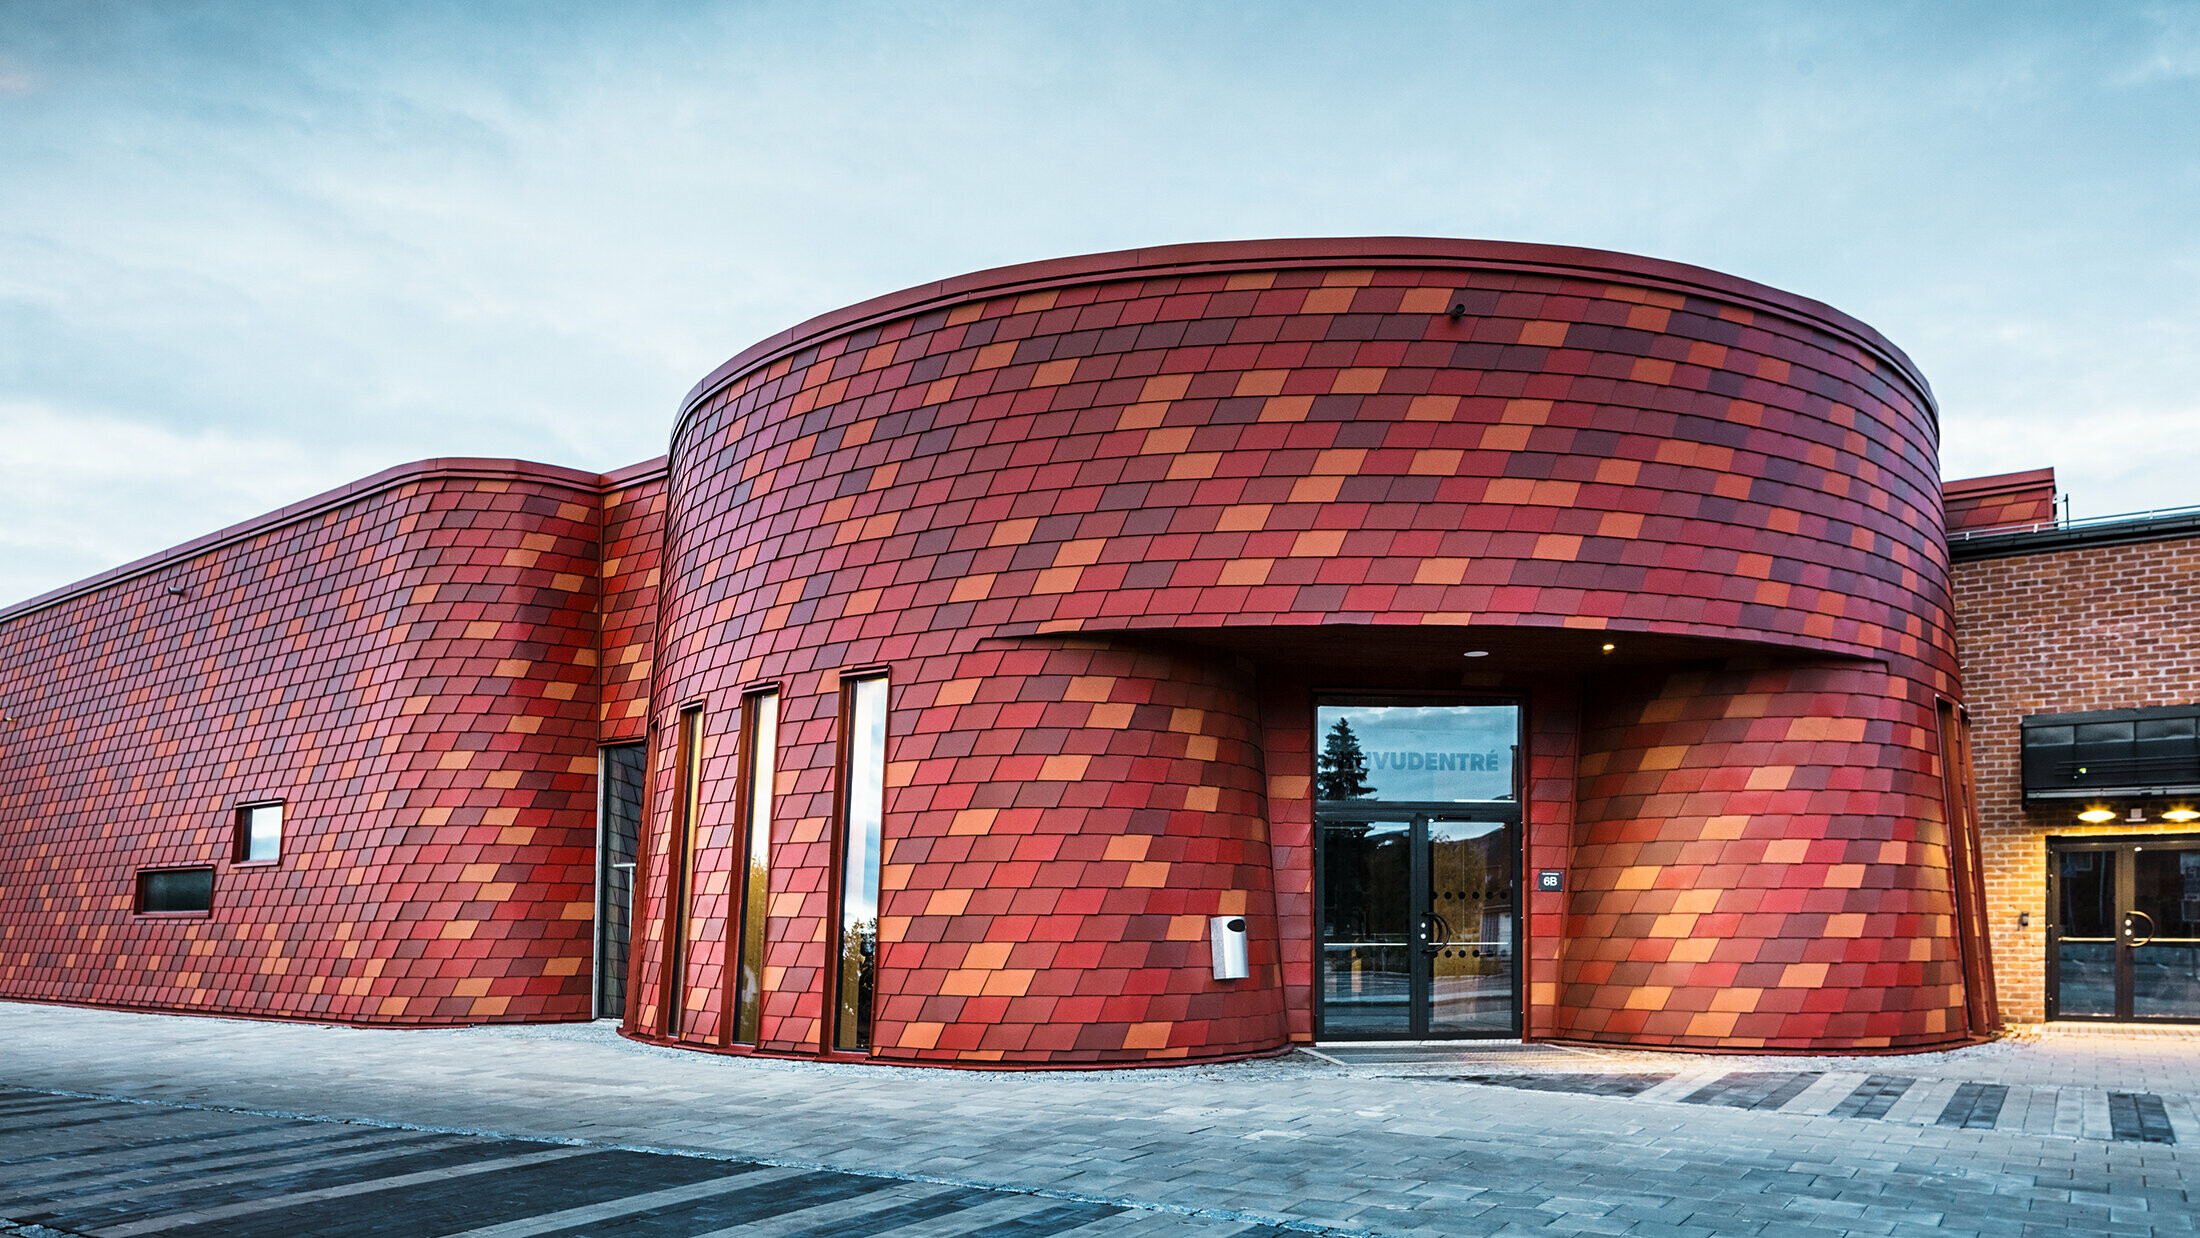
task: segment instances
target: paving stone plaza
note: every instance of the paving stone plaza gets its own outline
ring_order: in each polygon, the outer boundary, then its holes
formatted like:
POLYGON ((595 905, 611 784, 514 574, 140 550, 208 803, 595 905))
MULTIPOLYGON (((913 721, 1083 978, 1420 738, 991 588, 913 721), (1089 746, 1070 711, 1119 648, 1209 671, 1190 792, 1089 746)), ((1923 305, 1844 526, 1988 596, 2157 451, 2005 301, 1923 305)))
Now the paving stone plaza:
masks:
POLYGON ((1729 1058, 1516 1045, 1352 1046, 1216 1067, 1010 1074, 707 1057, 622 1041, 607 1024, 408 1032, 136 1014, 0 1003, 0 1232, 189 1238, 321 1235, 675 1238, 723 1236, 1354 1235, 1616 1234, 1645 1235, 2193 1234, 2200 1224, 2191 1184, 2200 1137, 2200 1030, 2049 1029, 1958 1052, 1883 1058, 1729 1058))

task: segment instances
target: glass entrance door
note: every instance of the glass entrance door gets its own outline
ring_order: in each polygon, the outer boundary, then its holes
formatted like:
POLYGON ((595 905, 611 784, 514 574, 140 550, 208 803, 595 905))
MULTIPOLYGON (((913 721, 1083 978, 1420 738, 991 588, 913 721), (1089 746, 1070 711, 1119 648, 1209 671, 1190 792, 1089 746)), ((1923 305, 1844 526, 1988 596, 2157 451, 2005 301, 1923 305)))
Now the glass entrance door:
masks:
POLYGON ((1512 704, 1457 704, 1346 697, 1321 704, 1316 789, 1322 919, 1319 928, 1318 1034, 1328 1039, 1416 1039, 1511 1036, 1518 1034, 1517 915, 1518 804, 1513 785, 1519 710, 1512 704))
POLYGON ((1325 811, 1321 824, 1324 880, 1322 956, 1322 1035, 1328 1038, 1409 1039, 1510 1036, 1516 1031, 1515 964, 1514 832, 1509 821, 1465 815, 1421 813, 1374 820, 1325 811))
POLYGON ((2048 1012, 2051 1018, 2200 1021, 2200 838, 2076 840, 2051 843, 2048 1012))
POLYGON ((1513 832, 1507 822, 1433 816, 1425 820, 1429 866, 1425 931, 1418 948, 1427 968, 1427 1025, 1421 1034, 1432 1037, 1505 1037, 1515 1033, 1513 832))
POLYGON ((1324 890, 1321 947, 1322 1035, 1337 1038, 1411 1038, 1416 1036, 1416 977, 1414 929, 1420 899, 1415 898, 1416 836, 1415 819, 1401 820, 1323 820, 1321 825, 1324 890))

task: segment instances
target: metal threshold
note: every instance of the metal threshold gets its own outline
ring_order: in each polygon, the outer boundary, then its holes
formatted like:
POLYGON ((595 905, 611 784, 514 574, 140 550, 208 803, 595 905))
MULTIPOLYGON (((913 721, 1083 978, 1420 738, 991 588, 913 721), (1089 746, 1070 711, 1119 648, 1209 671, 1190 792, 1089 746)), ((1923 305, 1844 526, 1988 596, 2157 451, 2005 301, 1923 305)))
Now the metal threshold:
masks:
POLYGON ((1346 1066, 1458 1061, 1486 1057, 1526 1054, 1589 1058, 1607 1056, 1596 1051, 1563 1045, 1523 1042, 1517 1039, 1322 1042, 1297 1045, 1300 1050, 1334 1064, 1346 1066))

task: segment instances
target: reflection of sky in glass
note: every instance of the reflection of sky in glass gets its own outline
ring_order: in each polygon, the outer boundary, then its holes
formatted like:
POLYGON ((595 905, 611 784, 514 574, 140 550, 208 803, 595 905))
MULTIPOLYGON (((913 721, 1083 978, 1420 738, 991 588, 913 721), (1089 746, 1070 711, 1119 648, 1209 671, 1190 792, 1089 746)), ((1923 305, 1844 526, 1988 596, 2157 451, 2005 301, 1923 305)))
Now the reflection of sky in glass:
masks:
POLYGON ((1317 757, 1340 719, 1348 723, 1367 759, 1366 783, 1375 789, 1366 799, 1378 801, 1478 801, 1508 799, 1513 795, 1513 748, 1518 741, 1518 709, 1510 705, 1439 706, 1360 706, 1324 705, 1318 709, 1317 757))
POLYGON ((848 800, 846 814, 848 830, 843 879, 843 925, 850 930, 875 918, 883 812, 887 682, 883 677, 856 681, 852 687, 848 800))
POLYGON ((282 809, 281 805, 269 805, 248 809, 248 841, 246 860, 251 861, 275 860, 279 858, 282 809))
POLYGON ((750 863, 759 868, 768 868, 768 853, 775 773, 776 736, 776 693, 765 693, 754 698, 755 726, 751 756, 750 863))
POLYGON ((761 984, 769 890, 769 853, 776 757, 776 693, 762 693, 748 699, 752 729, 749 737, 748 770, 750 793, 748 820, 748 865, 741 901, 742 931, 737 996, 736 1037, 746 1044, 758 1039, 762 1001, 761 984))

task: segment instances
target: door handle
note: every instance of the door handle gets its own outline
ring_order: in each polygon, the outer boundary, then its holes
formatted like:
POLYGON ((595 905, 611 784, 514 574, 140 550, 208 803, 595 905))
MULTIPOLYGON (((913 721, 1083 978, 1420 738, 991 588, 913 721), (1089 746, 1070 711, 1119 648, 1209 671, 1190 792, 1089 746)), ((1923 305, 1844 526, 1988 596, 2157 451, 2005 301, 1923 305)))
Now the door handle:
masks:
POLYGON ((1442 948, 1442 943, 1449 940, 1452 936, 1451 927, 1443 916, 1432 911, 1423 915, 1421 921, 1421 949, 1432 956, 1442 948))
POLYGON ((2138 947, 2149 943, 2156 932, 2153 918, 2146 913, 2135 909, 2126 914, 2124 925, 2125 934, 2131 946, 2138 947), (2146 921, 2147 928, 2144 937, 2137 937, 2132 922, 2134 917, 2146 921))

